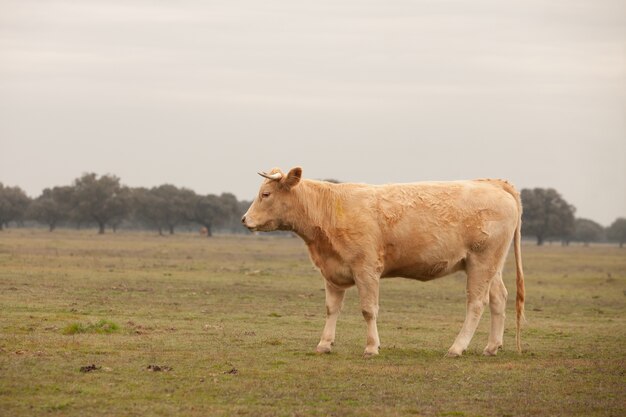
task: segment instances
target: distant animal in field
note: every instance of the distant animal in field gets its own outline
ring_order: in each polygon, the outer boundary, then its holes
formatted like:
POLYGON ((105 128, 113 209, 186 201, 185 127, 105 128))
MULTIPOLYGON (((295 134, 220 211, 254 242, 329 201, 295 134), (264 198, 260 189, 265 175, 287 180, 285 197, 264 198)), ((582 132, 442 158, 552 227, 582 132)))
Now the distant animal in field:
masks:
POLYGON ((487 179, 447 182, 422 182, 402 184, 374 185, 344 183, 340 184, 303 179, 301 167, 295 167, 285 174, 278 168, 259 174, 265 178, 256 198, 241 221, 251 231, 291 230, 300 236, 307 245, 312 260, 325 279, 326 303, 326 322, 316 352, 329 353, 334 342, 337 319, 341 309, 346 288, 357 285, 362 313, 367 325, 365 356, 378 355, 380 344, 376 321, 379 309, 379 284, 381 278, 401 277, 427 281, 464 270, 467 276, 467 301, 465 323, 446 355, 452 357, 460 356, 467 348, 475 332, 485 306, 490 305, 491 325, 487 344, 483 351, 484 355, 495 355, 503 343, 504 326, 507 291, 502 279, 502 269, 512 241, 516 260, 516 349, 521 352, 520 327, 524 309, 524 286, 520 242, 520 234, 522 207, 519 193, 505 180, 487 179))

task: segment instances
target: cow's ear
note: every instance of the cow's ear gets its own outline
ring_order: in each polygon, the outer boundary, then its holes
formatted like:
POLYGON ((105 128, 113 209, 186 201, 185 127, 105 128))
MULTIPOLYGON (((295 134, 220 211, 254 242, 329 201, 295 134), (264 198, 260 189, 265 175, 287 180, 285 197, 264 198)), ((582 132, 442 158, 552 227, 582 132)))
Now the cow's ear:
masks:
POLYGON ((284 186, 290 189, 294 187, 300 182, 302 175, 302 168, 300 167, 296 167, 291 169, 284 180, 284 186))

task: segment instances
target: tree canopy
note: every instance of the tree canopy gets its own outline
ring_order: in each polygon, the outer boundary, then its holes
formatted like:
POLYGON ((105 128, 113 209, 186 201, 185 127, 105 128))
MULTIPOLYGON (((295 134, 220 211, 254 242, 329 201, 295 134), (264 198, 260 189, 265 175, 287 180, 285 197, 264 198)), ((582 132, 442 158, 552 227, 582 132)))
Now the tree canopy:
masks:
POLYGON ((30 203, 30 199, 20 187, 8 187, 0 183, 0 230, 2 230, 5 225, 12 221, 22 221, 30 203))
POLYGON ((149 227, 156 228, 162 235, 164 228, 168 230, 170 234, 174 234, 175 228, 179 225, 183 224, 188 221, 189 204, 196 194, 193 191, 167 184, 149 189, 141 188, 132 190, 133 207, 135 211, 135 215, 149 227))
POLYGON ((110 175, 104 175, 99 177, 94 173, 88 173, 75 180, 74 184, 73 199, 73 205, 80 220, 89 220, 93 221, 98 225, 100 234, 104 234, 106 224, 122 218, 129 211, 130 205, 130 196, 128 188, 121 185, 118 177, 110 175))
POLYGON ((235 196, 229 193, 225 193, 219 196, 212 194, 201 196, 197 196, 193 199, 188 216, 189 220, 199 224, 205 228, 208 237, 212 236, 215 225, 223 225, 227 224, 230 218, 238 213, 239 209, 235 196))
POLYGON ((561 195, 554 189, 535 188, 533 189, 522 189, 521 196, 523 207, 522 230, 523 235, 531 235, 536 237, 538 245, 542 245, 546 239, 550 238, 567 240, 574 232, 575 208, 561 197, 561 195))
POLYGON ((594 221, 589 219, 582 218, 578 218, 575 220, 574 227, 573 240, 584 243, 586 246, 591 242, 598 242, 604 239, 604 229, 601 225, 594 221))
POLYGON ((626 218, 618 218, 611 224, 607 230, 607 236, 609 240, 619 243, 619 246, 622 247, 626 241, 626 218))
POLYGON ((55 229, 59 222, 69 219, 72 211, 73 192, 73 188, 69 186, 58 186, 51 189, 49 188, 44 189, 41 195, 32 201, 28 209, 27 217, 44 224, 48 225, 50 232, 55 229))

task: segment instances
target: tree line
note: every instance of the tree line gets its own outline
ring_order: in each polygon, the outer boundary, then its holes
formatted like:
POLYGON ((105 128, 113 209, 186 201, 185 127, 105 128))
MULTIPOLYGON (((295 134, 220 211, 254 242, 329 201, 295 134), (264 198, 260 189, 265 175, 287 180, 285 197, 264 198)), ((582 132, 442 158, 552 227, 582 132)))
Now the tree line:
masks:
MULTIPOLYGON (((88 227, 97 226, 99 233, 105 233, 107 225, 114 231, 121 227, 151 229, 161 234, 173 234, 178 227, 202 227, 202 231, 210 237, 216 229, 233 233, 246 233, 239 220, 252 202, 240 201, 231 193, 200 195, 189 189, 166 184, 150 188, 139 187, 133 188, 123 185, 118 177, 111 175, 98 176, 91 172, 78 178, 70 185, 47 188, 37 197, 31 200, 20 187, 8 187, 0 183, 0 231, 10 223, 20 224, 31 221, 46 225, 51 232, 58 226, 88 227)), ((590 219, 576 218, 576 208, 567 202, 555 189, 549 188, 521 189, 523 209, 522 224, 522 236, 535 238, 537 245, 555 241, 567 246, 571 242, 580 242, 586 245, 592 242, 618 242, 621 248, 626 241, 626 218, 618 218, 607 228, 590 219)))
POLYGON ((76 179, 71 185, 47 188, 37 197, 31 200, 20 187, 7 187, 0 183, 0 231, 11 222, 19 225, 31 221, 45 225, 53 232, 58 226, 71 227, 97 227, 100 234, 104 234, 107 227, 115 231, 119 228, 152 229, 161 234, 168 233, 173 235, 177 227, 201 227, 202 232, 210 237, 216 229, 232 232, 245 232, 239 220, 250 204, 248 201, 238 201, 234 195, 229 193, 200 195, 189 189, 166 184, 150 188, 140 187, 134 188, 123 185, 118 177, 111 175, 103 175, 99 177, 93 173, 88 173, 76 179))

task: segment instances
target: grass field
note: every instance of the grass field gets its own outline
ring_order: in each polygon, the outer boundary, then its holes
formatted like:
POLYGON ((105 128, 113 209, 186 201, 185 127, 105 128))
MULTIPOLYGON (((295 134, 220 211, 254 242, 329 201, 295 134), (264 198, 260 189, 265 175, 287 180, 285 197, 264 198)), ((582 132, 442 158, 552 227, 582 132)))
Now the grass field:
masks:
POLYGON ((298 239, 274 237, 217 237, 209 239, 193 235, 160 236, 126 232, 99 236, 91 232, 22 230, 10 229, 0 233, 0 416, 107 416, 231 416, 626 416, 626 250, 608 246, 582 247, 524 246, 528 321, 522 332, 523 356, 514 350, 514 270, 510 255, 504 279, 510 292, 504 350, 495 358, 480 355, 486 343, 489 319, 488 308, 468 352, 459 359, 443 358, 465 319, 464 275, 457 275, 426 283, 391 278, 382 282, 379 325, 382 347, 380 356, 367 360, 362 358, 366 332, 355 289, 349 291, 337 330, 337 343, 331 355, 313 354, 325 320, 323 281, 310 263, 303 243, 298 239))

